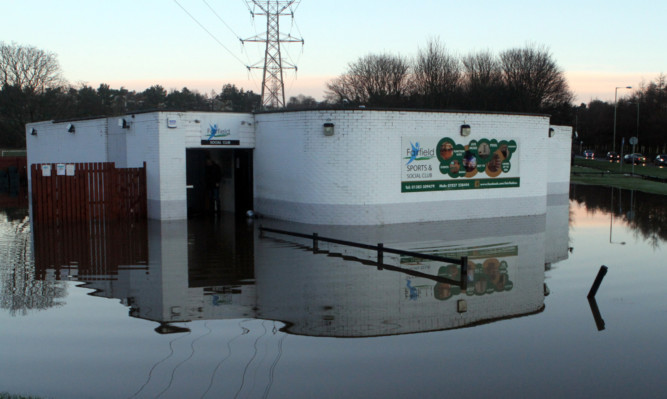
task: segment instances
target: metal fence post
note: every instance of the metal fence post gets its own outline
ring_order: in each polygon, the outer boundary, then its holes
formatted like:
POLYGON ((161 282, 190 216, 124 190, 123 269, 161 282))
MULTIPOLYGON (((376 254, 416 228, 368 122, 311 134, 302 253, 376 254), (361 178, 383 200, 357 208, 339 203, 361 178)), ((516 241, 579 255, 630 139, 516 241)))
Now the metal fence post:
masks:
POLYGON ((383 243, 378 243, 377 250, 377 266, 378 270, 382 270, 383 268, 383 243))
POLYGON ((466 290, 467 288, 467 277, 468 261, 468 257, 466 256, 462 256, 461 259, 461 271, 460 282, 460 286, 462 290, 466 290))

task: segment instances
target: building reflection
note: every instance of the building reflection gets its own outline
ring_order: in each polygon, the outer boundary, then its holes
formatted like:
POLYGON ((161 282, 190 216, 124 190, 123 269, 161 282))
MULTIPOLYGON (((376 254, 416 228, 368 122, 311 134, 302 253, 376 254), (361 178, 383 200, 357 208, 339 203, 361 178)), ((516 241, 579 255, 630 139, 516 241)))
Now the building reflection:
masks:
MULTIPOLYGON (((251 222, 230 218, 165 222, 155 221, 129 226, 108 225, 96 230, 68 227, 35 229, 34 240, 36 274, 84 281, 86 287, 94 289, 93 295, 119 299, 130 308, 129 315, 161 323, 156 330, 161 333, 183 332, 182 326, 177 328, 171 323, 198 320, 256 318, 283 322, 287 333, 313 336, 358 337, 412 333, 456 328, 532 314, 544 310, 545 268, 568 257, 568 198, 550 198, 547 215, 478 220, 365 227, 312 226, 263 220, 251 222), (272 234, 259 235, 258 223, 271 227, 372 244, 382 243, 388 247, 452 257, 468 255, 467 289, 391 270, 379 270, 374 263, 376 254, 366 250, 321 243, 322 253, 314 253, 308 240, 272 234)), ((458 280, 459 266, 396 255, 384 255, 384 264, 458 280)))

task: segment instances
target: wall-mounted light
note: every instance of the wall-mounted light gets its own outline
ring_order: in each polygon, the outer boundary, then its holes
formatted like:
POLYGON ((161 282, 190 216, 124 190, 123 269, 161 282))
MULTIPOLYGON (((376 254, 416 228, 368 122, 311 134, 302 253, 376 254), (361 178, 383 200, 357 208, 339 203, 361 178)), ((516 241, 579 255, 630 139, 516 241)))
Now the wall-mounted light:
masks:
POLYGON ((467 312, 467 304, 466 300, 462 299, 457 301, 457 312, 459 313, 463 313, 467 312))
POLYGON ((549 128, 549 134, 548 132, 549 137, 553 137, 555 134, 555 130, 553 128, 549 128))
POLYGON ((471 131, 471 129, 470 125, 466 124, 462 124, 460 128, 460 132, 461 136, 466 136, 470 135, 471 131))
POLYGON ((68 124, 67 127, 67 132, 72 133, 72 134, 75 133, 75 126, 72 124, 68 124))
POLYGON ((325 136, 332 136, 334 133, 334 124, 330 122, 326 122, 323 126, 323 131, 325 136))
POLYGON ((129 129, 130 125, 124 118, 119 118, 118 121, 118 126, 122 128, 123 129, 129 129))
POLYGON ((34 136, 38 135, 37 134, 37 130, 35 128, 31 128, 30 130, 30 134, 34 136))

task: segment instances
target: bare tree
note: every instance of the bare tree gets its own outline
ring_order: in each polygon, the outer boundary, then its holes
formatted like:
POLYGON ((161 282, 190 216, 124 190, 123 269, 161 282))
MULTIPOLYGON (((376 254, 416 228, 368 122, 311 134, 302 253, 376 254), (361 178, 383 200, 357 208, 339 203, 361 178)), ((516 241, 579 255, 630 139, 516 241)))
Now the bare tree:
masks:
POLYGON ((542 46, 538 47, 530 45, 524 48, 518 48, 507 50, 500 54, 500 60, 505 85, 509 92, 509 99, 516 111, 535 112, 542 112, 546 110, 557 108, 565 104, 570 104, 573 99, 573 95, 569 89, 564 74, 556 64, 547 48, 542 46))
POLYGON ((485 51, 463 57, 462 62, 464 70, 463 83, 466 98, 470 106, 486 110, 497 110, 501 108, 501 103, 500 99, 503 86, 502 75, 502 70, 498 61, 490 51, 485 51))
POLYGON ((0 41, 0 86, 13 86, 27 93, 43 93, 46 89, 60 86, 63 82, 60 71, 60 67, 55 54, 30 46, 19 45, 14 43, 10 45, 0 41))
POLYGON ((430 39, 425 49, 420 49, 415 62, 413 76, 413 87, 416 95, 420 97, 422 105, 429 107, 447 107, 454 103, 460 88, 460 83, 462 74, 461 69, 461 62, 455 56, 448 54, 444 45, 440 43, 438 39, 430 39))
POLYGON ((286 106, 287 109, 303 109, 316 108, 319 104, 316 99, 311 96, 306 96, 302 94, 297 95, 299 96, 294 96, 290 97, 286 106))
POLYGON ((354 103, 381 106, 394 106, 405 100, 409 91, 409 63, 404 57, 385 54, 377 55, 372 54, 361 58, 357 61, 348 65, 348 72, 328 83, 325 97, 331 102, 338 103, 346 101, 354 103))
POLYGON ((55 96, 63 81, 60 74, 60 67, 54 54, 33 47, 0 42, 0 145, 18 148, 22 148, 25 144, 25 123, 40 120, 44 115, 48 114, 46 100, 55 96))

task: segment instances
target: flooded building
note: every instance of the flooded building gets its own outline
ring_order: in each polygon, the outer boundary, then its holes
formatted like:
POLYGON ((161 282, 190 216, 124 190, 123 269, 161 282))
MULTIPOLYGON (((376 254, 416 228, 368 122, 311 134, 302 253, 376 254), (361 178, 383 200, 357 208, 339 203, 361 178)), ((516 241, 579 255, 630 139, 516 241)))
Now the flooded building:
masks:
POLYGON ((550 196, 561 197, 567 194, 569 186, 571 127, 551 126, 547 115, 456 112, 437 112, 355 109, 338 109, 259 113, 145 112, 116 117, 57 122, 51 121, 28 124, 26 130, 28 165, 59 164, 65 166, 85 162, 112 162, 119 168, 146 166, 146 185, 149 219, 178 220, 208 210, 206 172, 207 159, 215 162, 221 168, 218 181, 221 210, 244 215, 249 209, 264 217, 301 223, 327 225, 373 225, 534 215, 544 215, 550 196))

